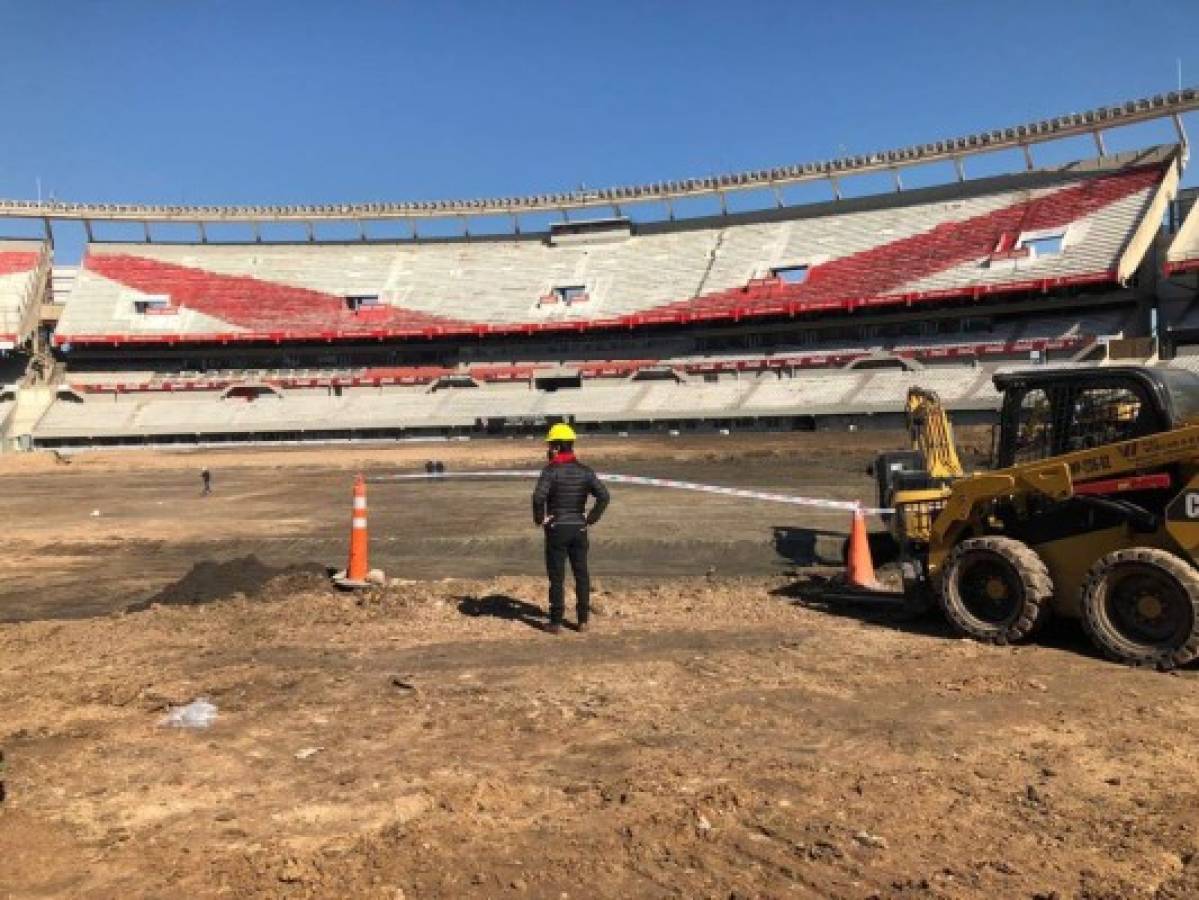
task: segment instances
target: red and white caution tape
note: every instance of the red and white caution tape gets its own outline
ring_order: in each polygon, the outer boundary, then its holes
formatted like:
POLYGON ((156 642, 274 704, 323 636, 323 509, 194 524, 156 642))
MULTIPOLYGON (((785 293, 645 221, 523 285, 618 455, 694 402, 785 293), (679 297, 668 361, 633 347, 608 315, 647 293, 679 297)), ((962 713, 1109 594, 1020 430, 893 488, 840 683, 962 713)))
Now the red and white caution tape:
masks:
MULTIPOLYGON (((788 494, 697 483, 677 480, 609 473, 596 473, 604 483, 636 485, 693 491, 745 499, 780 503, 813 508, 844 511, 860 510, 865 514, 891 514, 893 509, 866 507, 856 502, 797 496, 788 494)), ((379 483, 410 481, 436 481, 454 479, 538 478, 541 470, 478 470, 474 471, 455 471, 440 473, 405 473, 367 478, 368 482, 379 483)))

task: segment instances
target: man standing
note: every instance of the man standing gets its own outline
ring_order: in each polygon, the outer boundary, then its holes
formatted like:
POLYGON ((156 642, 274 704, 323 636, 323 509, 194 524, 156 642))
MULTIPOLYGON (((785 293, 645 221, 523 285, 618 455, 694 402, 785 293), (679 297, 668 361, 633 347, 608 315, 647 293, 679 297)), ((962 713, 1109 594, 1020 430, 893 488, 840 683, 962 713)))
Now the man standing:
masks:
POLYGON ((549 585, 549 633, 560 633, 565 611, 565 566, 568 558, 575 581, 578 631, 587 631, 590 611, 590 584, 588 566, 588 526, 598 523, 609 502, 609 492, 591 469, 578 461, 573 451, 576 434, 569 425, 560 422, 550 429, 546 438, 549 462, 542 471, 532 496, 533 521, 545 531, 545 559, 549 585), (589 511, 585 511, 588 495, 596 499, 589 511))
POLYGON ((202 485, 202 496, 207 496, 211 494, 211 474, 208 468, 204 467, 201 473, 202 485))

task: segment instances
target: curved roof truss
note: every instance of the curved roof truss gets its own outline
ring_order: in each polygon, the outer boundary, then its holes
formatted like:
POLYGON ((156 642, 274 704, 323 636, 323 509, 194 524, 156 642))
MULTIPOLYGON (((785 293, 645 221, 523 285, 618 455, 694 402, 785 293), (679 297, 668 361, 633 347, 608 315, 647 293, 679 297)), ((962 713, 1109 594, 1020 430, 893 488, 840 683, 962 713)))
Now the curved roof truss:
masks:
POLYGON ((510 216, 516 221, 521 214, 596 208, 614 209, 618 215, 624 205, 652 202, 669 203, 675 200, 750 190, 774 190, 779 206, 783 205, 779 189, 799 182, 829 181, 839 197, 839 178, 882 172, 894 174, 897 189, 903 189, 898 174, 904 167, 941 162, 955 163, 959 181, 965 178, 961 162, 970 156, 1007 149, 1024 149, 1028 167, 1032 169, 1031 145, 1092 134, 1101 156, 1105 153, 1101 134, 1107 129, 1172 117, 1183 145, 1187 142, 1180 115, 1199 109, 1199 88, 1189 88, 1092 110, 926 144, 811 163, 648 184, 550 194, 467 200, 347 203, 319 205, 259 205, 203 206, 91 203, 60 201, 0 200, 0 218, 27 218, 53 220, 207 223, 246 222, 286 222, 404 220, 510 216))

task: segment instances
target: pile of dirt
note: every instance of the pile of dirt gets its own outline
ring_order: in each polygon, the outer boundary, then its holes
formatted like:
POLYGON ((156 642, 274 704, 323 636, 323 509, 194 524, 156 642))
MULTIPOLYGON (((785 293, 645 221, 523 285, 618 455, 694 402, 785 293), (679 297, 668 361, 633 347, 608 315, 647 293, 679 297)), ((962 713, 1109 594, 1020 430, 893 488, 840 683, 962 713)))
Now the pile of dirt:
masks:
POLYGON ((266 601, 286 599, 299 593, 319 591, 323 587, 332 590, 326 569, 315 563, 274 567, 265 564, 253 555, 220 562, 207 560, 196 563, 186 575, 178 581, 165 587, 150 598, 130 605, 126 611, 131 612, 143 611, 155 605, 187 604, 202 604, 242 597, 266 601))

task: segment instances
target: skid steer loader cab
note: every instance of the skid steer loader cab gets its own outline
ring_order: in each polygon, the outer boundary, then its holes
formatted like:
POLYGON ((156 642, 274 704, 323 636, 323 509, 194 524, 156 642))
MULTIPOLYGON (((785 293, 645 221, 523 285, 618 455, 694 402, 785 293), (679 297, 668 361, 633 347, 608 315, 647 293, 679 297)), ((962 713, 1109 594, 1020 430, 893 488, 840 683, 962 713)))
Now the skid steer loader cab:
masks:
POLYGON ((1199 377, 1189 371, 1129 367, 1024 370, 995 375, 995 384, 1004 394, 994 470, 955 478, 938 492, 898 492, 895 518, 907 528, 905 552, 911 557, 923 588, 962 633, 1000 644, 1030 637, 1051 613, 1080 618, 1096 646, 1116 660, 1170 667, 1199 657, 1199 377), (922 505, 928 509, 924 521, 916 514, 922 505))
POLYGON ((1113 367, 1104 369, 1078 369, 1001 373, 994 376, 994 383, 1004 396, 996 461, 997 469, 1171 430, 1193 419, 1199 422, 1199 377, 1187 370, 1157 370, 1145 367, 1113 367))

